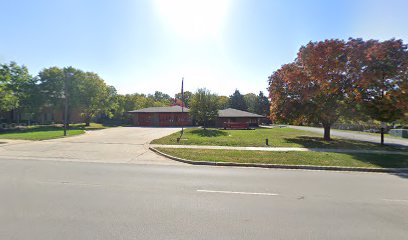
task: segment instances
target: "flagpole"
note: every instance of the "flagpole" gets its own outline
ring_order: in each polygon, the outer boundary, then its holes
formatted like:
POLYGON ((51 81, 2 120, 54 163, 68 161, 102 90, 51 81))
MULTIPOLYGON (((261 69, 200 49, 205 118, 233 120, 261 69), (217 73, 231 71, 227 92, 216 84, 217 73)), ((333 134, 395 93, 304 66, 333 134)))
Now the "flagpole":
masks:
MULTIPOLYGON (((184 119, 184 92, 183 88, 184 82, 184 77, 182 77, 182 83, 181 90, 182 100, 181 98, 182 102, 182 119, 184 119)), ((181 136, 183 135, 184 131, 184 125, 182 120, 181 122, 182 128, 181 132, 181 136)))

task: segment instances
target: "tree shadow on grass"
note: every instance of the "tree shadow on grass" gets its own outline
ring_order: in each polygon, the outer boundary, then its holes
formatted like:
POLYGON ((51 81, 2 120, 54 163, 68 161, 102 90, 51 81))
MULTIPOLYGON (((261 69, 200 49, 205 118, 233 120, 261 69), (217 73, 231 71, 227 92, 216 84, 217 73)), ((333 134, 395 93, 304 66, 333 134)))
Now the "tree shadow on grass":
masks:
MULTIPOLYGON (((393 146, 382 146, 378 144, 373 143, 354 140, 344 139, 334 139, 331 141, 326 141, 322 138, 314 137, 302 136, 292 138, 286 138, 285 140, 290 143, 295 143, 300 145, 306 148, 317 148, 340 149, 368 150, 402 151, 407 151, 407 148, 401 148, 393 146)), ((371 167, 378 168, 408 168, 408 155, 396 154, 389 154, 367 153, 337 153, 350 156, 353 160, 372 165, 371 167)), ((408 178, 408 172, 401 173, 389 173, 395 175, 402 178, 408 178)))
MULTIPOLYGON (((67 129, 70 130, 88 130, 90 131, 95 130, 99 130, 104 129, 99 127, 94 127, 90 126, 86 127, 85 125, 81 125, 79 126, 71 126, 67 129)), ((63 127, 59 128, 62 129, 63 129, 63 127)))
POLYGON ((323 148, 346 149, 350 149, 373 150, 386 150, 393 151, 397 150, 402 151, 408 151, 408 149, 400 147, 392 146, 382 146, 378 144, 374 143, 354 140, 348 139, 335 138, 330 141, 326 141, 322 138, 318 137, 299 136, 292 138, 285 138, 285 141, 289 143, 294 143, 302 146, 306 148, 323 148))
POLYGON ((383 154, 357 153, 353 154, 351 153, 347 153, 347 155, 349 155, 355 160, 362 162, 371 164, 381 168, 408 168, 408 156, 406 155, 390 154, 383 154))
POLYGON ((0 133, 6 134, 13 133, 19 134, 17 133, 31 133, 47 131, 59 131, 63 128, 59 127, 53 126, 35 126, 37 127, 22 128, 18 128, 14 129, 6 130, 0 133))
MULTIPOLYGON (((11 129, 0 132, 0 136, 2 134, 11 134, 9 133, 16 134, 34 133, 41 132, 54 132, 63 131, 63 126, 57 125, 44 125, 40 126, 28 127, 21 128, 11 129)), ((81 126, 71 126, 66 130, 96 130, 101 128, 96 128, 81 126)))
POLYGON ((197 135, 201 137, 213 137, 224 136, 228 136, 228 134, 227 132, 216 129, 197 129, 193 130, 189 133, 197 135))
MULTIPOLYGON (((408 167, 408 155, 388 154, 363 154, 365 153, 357 154, 345 153, 346 155, 350 155, 354 160, 366 163, 372 164, 374 168, 402 168, 407 169, 408 167)), ((389 174, 408 179, 408 171, 402 171, 400 172, 390 172, 389 174)))

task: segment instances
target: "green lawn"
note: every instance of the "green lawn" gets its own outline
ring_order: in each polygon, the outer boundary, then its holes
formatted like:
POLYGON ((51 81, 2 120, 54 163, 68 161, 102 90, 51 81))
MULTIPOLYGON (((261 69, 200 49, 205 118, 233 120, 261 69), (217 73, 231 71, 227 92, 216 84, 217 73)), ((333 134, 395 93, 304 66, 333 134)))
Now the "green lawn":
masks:
POLYGON ((178 144, 185 145, 207 145, 230 146, 253 146, 258 147, 265 146, 265 139, 269 138, 269 146, 274 147, 295 147, 318 148, 326 148, 361 149, 390 150, 395 150, 395 148, 387 146, 381 146, 378 144, 339 138, 333 138, 331 142, 324 141, 321 134, 289 128, 275 128, 271 129, 265 128, 258 128, 254 130, 227 130, 209 129, 205 130, 200 128, 191 128, 185 130, 184 135, 179 143, 175 140, 180 136, 180 132, 175 133, 165 137, 151 141, 152 144, 167 144, 174 145, 178 144))
MULTIPOLYGON (((61 125, 38 125, 34 126, 30 126, 22 129, 6 131, 7 132, 0 132, 0 139, 8 139, 31 140, 44 140, 64 137, 63 134, 63 129, 61 125)), ((87 130, 94 130, 106 128, 102 124, 91 123, 90 127, 86 127, 85 124, 71 124, 69 129, 67 133, 68 136, 72 136, 82 134, 87 130)))
POLYGON ((158 148, 158 150, 167 154, 185 159, 196 161, 234 162, 239 163, 252 163, 273 164, 296 165, 338 166, 351 167, 382 168, 408 168, 408 155, 380 154, 355 154, 312 152, 273 152, 251 151, 221 150, 182 149, 158 148))

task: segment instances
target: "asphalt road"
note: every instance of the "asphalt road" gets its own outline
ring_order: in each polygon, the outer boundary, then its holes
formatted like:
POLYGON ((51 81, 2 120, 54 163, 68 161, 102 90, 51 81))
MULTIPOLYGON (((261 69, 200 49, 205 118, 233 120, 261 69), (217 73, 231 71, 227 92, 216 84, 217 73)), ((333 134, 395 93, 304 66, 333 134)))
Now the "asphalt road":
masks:
POLYGON ((357 173, 220 167, 161 165, 125 164, 0 159, 0 239, 110 239, 281 239, 408 239, 408 176, 372 173, 357 173))

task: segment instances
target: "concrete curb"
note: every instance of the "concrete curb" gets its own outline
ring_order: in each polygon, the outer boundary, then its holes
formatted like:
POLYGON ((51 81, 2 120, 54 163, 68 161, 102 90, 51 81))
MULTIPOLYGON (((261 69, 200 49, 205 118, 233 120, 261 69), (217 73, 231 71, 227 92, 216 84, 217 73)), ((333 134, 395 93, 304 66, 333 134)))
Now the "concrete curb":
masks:
POLYGON ((399 151, 377 150, 369 150, 347 149, 323 148, 285 147, 246 147, 224 146, 215 146, 207 145, 203 146, 197 145, 168 145, 150 144, 151 147, 156 148, 163 148, 186 149, 195 149, 218 150, 226 150, 249 151, 254 151, 277 152, 317 152, 340 153, 345 153, 368 154, 389 154, 404 155, 408 155, 408 152, 404 151, 399 151))
POLYGON ((167 158, 177 161, 193 165, 199 165, 220 166, 224 166, 247 167, 270 168, 287 169, 291 169, 314 170, 340 171, 365 172, 391 173, 408 173, 408 168, 372 168, 350 167, 326 166, 320 166, 298 165, 290 165, 270 164, 248 163, 219 162, 201 161, 196 161, 175 157, 162 152, 153 147, 149 147, 149 149, 154 152, 167 158))

